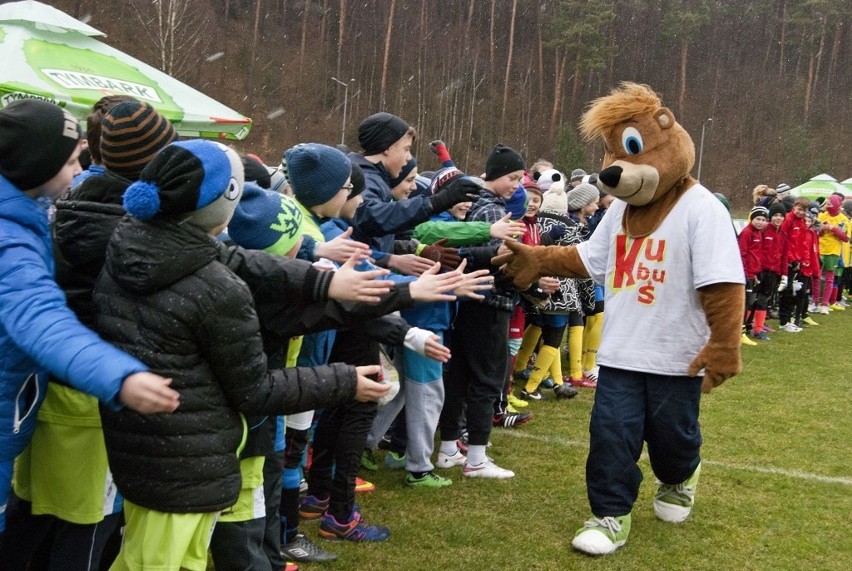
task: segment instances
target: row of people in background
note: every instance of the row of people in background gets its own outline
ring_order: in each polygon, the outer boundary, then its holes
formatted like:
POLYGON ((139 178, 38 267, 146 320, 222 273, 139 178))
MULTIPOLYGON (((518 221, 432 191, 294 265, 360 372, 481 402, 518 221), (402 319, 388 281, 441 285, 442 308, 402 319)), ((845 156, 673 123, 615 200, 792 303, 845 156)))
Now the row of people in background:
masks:
POLYGON ((831 311, 844 311, 847 305, 843 295, 844 286, 850 292, 852 273, 850 266, 850 249, 852 202, 839 193, 832 194, 821 204, 804 197, 786 199, 789 188, 786 184, 773 191, 763 184, 754 189, 755 206, 749 214, 748 225, 740 232, 738 240, 747 281, 747 293, 743 344, 754 344, 753 339, 767 341, 773 329, 766 323, 768 317, 779 318, 779 328, 784 332, 797 333, 807 326, 819 325, 809 313, 828 315, 831 311))

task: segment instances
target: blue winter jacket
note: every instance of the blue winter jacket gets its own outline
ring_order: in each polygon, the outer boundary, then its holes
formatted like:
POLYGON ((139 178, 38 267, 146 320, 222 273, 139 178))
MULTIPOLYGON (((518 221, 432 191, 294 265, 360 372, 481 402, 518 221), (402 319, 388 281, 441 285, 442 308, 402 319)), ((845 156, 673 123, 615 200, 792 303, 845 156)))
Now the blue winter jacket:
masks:
POLYGON ((418 224, 427 220, 432 214, 428 196, 418 196, 399 201, 393 200, 388 184, 389 178, 382 164, 374 164, 362 156, 351 152, 349 157, 353 164, 357 164, 362 169, 365 179, 365 189, 362 194, 363 202, 355 212, 352 222, 354 229, 353 238, 368 245, 372 248, 381 252, 394 253, 395 232, 413 228, 418 224))
POLYGON ((67 305, 65 295, 55 281, 50 229, 44 208, 0 175, 0 462, 14 459, 26 446, 34 430, 37 412, 45 396, 48 372, 69 383, 72 387, 95 396, 112 408, 121 409, 118 396, 123 379, 132 373, 149 370, 144 364, 105 342, 93 332, 82 325, 67 305))

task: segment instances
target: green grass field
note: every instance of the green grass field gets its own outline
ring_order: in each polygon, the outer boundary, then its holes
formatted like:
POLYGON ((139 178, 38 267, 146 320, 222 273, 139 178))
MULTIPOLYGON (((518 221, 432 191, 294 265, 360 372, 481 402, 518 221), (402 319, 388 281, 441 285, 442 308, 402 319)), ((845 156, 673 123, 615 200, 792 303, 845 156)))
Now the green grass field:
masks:
MULTIPOLYGON (((306 523, 301 527, 312 538, 341 557, 327 569, 485 570, 544 569, 753 570, 852 570, 852 407, 850 403, 852 310, 813 318, 822 325, 794 334, 775 332, 768 343, 743 348, 744 372, 703 398, 701 417, 704 439, 703 468, 694 511, 683 525, 666 524, 655 519, 652 506, 654 480, 646 457, 640 462, 646 478, 633 513, 633 527, 627 546, 605 558, 591 558, 572 551, 569 542, 589 513, 584 482, 584 467, 588 438, 587 428, 594 392, 584 388, 575 400, 532 403, 528 409, 535 413, 533 421, 515 430, 494 429, 490 454, 499 465, 515 470, 517 477, 508 481, 462 480, 460 467, 444 472, 455 480, 453 486, 437 490, 407 489, 403 482, 404 472, 381 470, 368 476, 378 490, 358 497, 366 520, 391 527, 393 536, 383 545, 329 543, 317 538, 317 523, 306 523)), ((302 569, 320 569, 312 563, 302 569)))

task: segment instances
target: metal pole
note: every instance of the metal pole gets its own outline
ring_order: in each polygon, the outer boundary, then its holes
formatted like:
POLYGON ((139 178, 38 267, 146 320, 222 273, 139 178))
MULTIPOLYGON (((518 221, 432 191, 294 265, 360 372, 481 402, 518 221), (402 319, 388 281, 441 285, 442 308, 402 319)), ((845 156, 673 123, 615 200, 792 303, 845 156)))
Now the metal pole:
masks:
POLYGON ((348 90, 349 86, 348 82, 345 86, 344 96, 343 111, 342 129, 341 140, 341 145, 345 144, 345 138, 346 122, 347 114, 348 94, 348 90))
POLYGON ((700 182, 701 178, 701 171, 703 155, 703 150, 705 134, 705 128, 708 122, 712 122, 712 118, 708 118, 702 125, 701 139, 700 141, 699 156, 697 172, 697 178, 700 182))

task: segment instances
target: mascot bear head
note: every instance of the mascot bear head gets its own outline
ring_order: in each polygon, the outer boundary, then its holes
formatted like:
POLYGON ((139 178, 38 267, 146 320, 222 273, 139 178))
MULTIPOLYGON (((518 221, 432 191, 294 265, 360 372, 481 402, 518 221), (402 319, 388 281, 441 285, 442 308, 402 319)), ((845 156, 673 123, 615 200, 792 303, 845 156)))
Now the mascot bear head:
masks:
POLYGON ((686 189, 696 183, 689 174, 694 164, 695 148, 690 136, 676 120, 669 109, 662 106, 660 98, 649 86, 624 81, 608 95, 594 100, 589 106, 580 123, 581 133, 587 141, 602 140, 605 152, 602 167, 598 177, 598 185, 600 189, 628 203, 624 219, 624 229, 631 237, 646 236, 656 229, 686 189))

